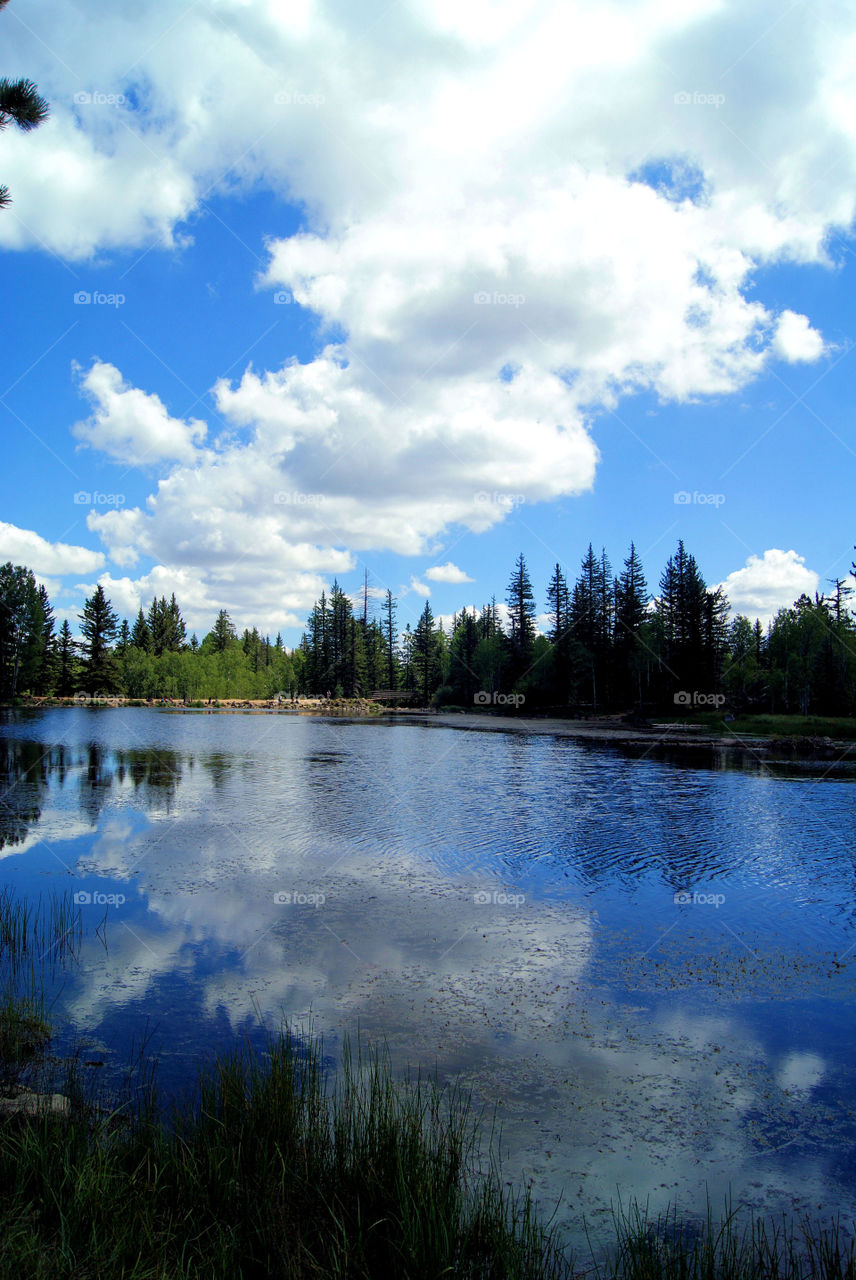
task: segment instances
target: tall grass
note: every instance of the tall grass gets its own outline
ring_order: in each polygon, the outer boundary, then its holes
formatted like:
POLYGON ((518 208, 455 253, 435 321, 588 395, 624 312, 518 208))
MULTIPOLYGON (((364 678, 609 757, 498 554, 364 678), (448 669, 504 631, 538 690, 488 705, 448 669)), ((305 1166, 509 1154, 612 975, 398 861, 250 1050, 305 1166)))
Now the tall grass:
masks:
MULTIPOLYGON (((269 1038, 262 1051, 244 1043, 200 1072, 195 1087, 169 1106, 158 1098, 144 1041, 135 1078, 122 1098, 88 1094, 76 1059, 68 1062, 64 1090, 70 1104, 66 1114, 0 1115, 0 1278, 56 1280, 321 1280, 441 1280, 558 1280, 587 1276, 605 1280, 856 1280, 852 1234, 725 1215, 721 1221, 683 1222, 674 1213, 652 1222, 635 1205, 616 1214, 610 1241, 592 1245, 585 1265, 575 1264, 552 1226, 536 1214, 529 1194, 509 1191, 496 1162, 493 1130, 474 1115, 467 1095, 418 1076, 397 1081, 384 1053, 345 1043, 338 1072, 325 1072, 322 1044, 286 1032, 269 1038)), ((21 969, 23 956, 72 955, 80 932, 67 903, 28 912, 0 892, 0 957, 30 982, 39 966, 21 969)), ((28 1033, 36 1057, 49 1029, 26 1028, 27 1009, 10 998, 7 1011, 10 1038, 17 1008, 19 1048, 28 1033)))
POLYGON ((394 1082, 385 1056, 346 1057, 332 1082, 323 1072, 320 1044, 305 1046, 287 1033, 271 1040, 264 1055, 246 1046, 202 1073, 196 1093, 161 1118, 150 1107, 94 1119, 82 1106, 67 1119, 19 1118, 0 1146, 0 1265, 3 1275, 146 1278, 153 1277, 360 1277, 569 1277, 571 1266, 548 1229, 538 1224, 527 1197, 516 1202, 495 1174, 481 1178, 476 1171, 477 1129, 468 1111, 432 1084, 394 1082))
POLYGON ((682 1221, 674 1209, 653 1221, 634 1203, 627 1210, 620 1205, 613 1215, 614 1244, 601 1252, 590 1273, 594 1280, 854 1280, 856 1273, 852 1222, 846 1231, 839 1222, 825 1228, 806 1220, 799 1223, 784 1219, 780 1223, 727 1207, 721 1219, 715 1219, 709 1204, 705 1222, 682 1221))
POLYGON ((7 886, 0 889, 0 1094, 10 1095, 44 1068, 44 1052, 52 1035, 44 993, 47 977, 52 977, 76 957, 81 938, 80 914, 69 893, 54 894, 33 904, 16 898, 7 886))

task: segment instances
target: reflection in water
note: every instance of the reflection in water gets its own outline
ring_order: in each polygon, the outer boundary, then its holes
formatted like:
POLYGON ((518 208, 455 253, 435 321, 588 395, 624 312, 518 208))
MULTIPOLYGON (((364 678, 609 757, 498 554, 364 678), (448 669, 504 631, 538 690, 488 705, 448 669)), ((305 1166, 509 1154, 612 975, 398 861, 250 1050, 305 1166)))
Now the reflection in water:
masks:
POLYGON ((7 740, 0 738, 0 848, 21 843, 25 838, 29 827, 38 821, 41 815, 41 808, 50 786, 62 788, 71 765, 69 750, 63 744, 46 748, 42 742, 7 740))
POLYGON ((133 788, 135 802, 144 810, 156 806, 168 810, 181 780, 183 768, 193 761, 183 761, 178 752, 168 750, 106 748, 95 739, 83 746, 71 747, 64 744, 48 746, 41 742, 24 739, 0 738, 0 849, 24 842, 30 828, 39 823, 45 805, 68 809, 70 781, 76 783, 76 805, 87 826, 96 826, 104 807, 123 794, 128 783, 133 788))
POLYGON ((805 771, 707 768, 697 751, 678 759, 635 758, 623 750, 555 737, 283 718, 183 717, 131 710, 100 714, 62 710, 8 722, 0 746, 3 803, 4 873, 24 887, 57 875, 91 899, 82 909, 90 930, 79 970, 61 998, 67 1015, 92 1032, 107 1061, 124 1061, 131 1036, 151 1017, 166 1087, 177 1087, 197 1060, 261 1017, 314 1025, 334 1039, 347 1029, 386 1039, 395 1060, 459 1074, 481 1103, 498 1107, 508 1148, 507 1177, 530 1177, 546 1200, 563 1188, 570 1226, 579 1203, 595 1221, 619 1187, 659 1208, 678 1194, 688 1210, 729 1189, 759 1208, 837 1208, 856 1188, 846 1157, 853 1141, 856 944, 852 781, 813 780, 805 771), (92 934, 106 913, 107 952, 92 934))

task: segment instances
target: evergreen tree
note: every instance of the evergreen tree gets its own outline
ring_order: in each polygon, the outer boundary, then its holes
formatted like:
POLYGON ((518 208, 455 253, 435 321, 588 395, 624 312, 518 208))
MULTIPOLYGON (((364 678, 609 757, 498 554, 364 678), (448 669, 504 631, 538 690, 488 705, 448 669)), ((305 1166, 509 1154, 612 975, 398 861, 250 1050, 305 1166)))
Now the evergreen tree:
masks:
POLYGON ((152 646, 152 641, 151 632, 144 616, 142 608, 140 608, 134 625, 131 632, 131 644, 135 647, 147 653, 151 652, 152 646))
POLYGON ((556 701, 562 705, 567 705, 571 697, 571 652, 572 640, 570 606, 570 594, 565 576, 558 561, 547 589, 548 612, 551 625, 548 637, 552 646, 553 685, 556 701))
POLYGON ((579 646, 579 665, 585 673, 583 689, 594 710, 606 701, 613 628, 613 587, 611 570, 605 551, 597 558, 590 543, 581 565, 581 572, 572 592, 570 607, 570 627, 573 638, 579 646))
POLYGON ((632 541, 628 555, 614 587, 615 603, 614 644, 617 675, 617 693, 622 704, 635 700, 641 704, 643 700, 643 676, 646 666, 646 656, 644 644, 644 627, 648 617, 649 594, 642 564, 632 541))
POLYGON ((14 698, 20 690, 26 689, 38 671, 43 638, 42 631, 44 623, 39 593, 32 570, 7 562, 0 567, 0 696, 6 699, 14 698))
POLYGON ((91 596, 85 602, 81 620, 83 667, 80 680, 91 695, 100 692, 110 694, 120 691, 120 672, 110 646, 117 636, 119 623, 118 618, 104 592, 103 587, 99 584, 91 596))
POLYGON ((32 681, 33 692, 43 697, 53 692, 56 685, 58 669, 57 648, 57 639, 54 633, 55 617, 46 588, 42 584, 38 589, 39 610, 41 614, 42 623, 37 651, 34 655, 35 665, 32 681))
POLYGON ((213 647, 216 653, 223 653, 233 641, 237 641, 237 634, 229 614, 225 609, 220 609, 211 634, 213 638, 213 647))
POLYGON ((476 655, 480 641, 478 621, 473 612, 464 609, 459 618, 453 619, 453 627, 449 650, 449 691, 448 700, 466 706, 473 706, 476 693, 480 691, 481 686, 477 670, 476 655))
POLYGON ((412 661, 415 677, 415 687, 418 691, 423 705, 428 706, 433 693, 439 684, 440 670, 440 647, 430 603, 427 599, 414 632, 412 642, 412 661))
POLYGON ((416 676, 413 656, 414 636, 409 621, 400 635, 400 663, 402 671, 402 682, 401 687, 408 692, 413 692, 416 687, 416 676))
POLYGON ((531 665, 535 634, 535 603, 534 594, 522 552, 518 558, 507 588, 507 601, 510 622, 509 645, 511 681, 515 682, 525 674, 531 665))
MULTIPOLYGON (((28 79, 22 78, 14 81, 4 77, 0 81, 0 131, 13 123, 23 131, 31 131, 43 123, 49 115, 49 104, 39 93, 36 85, 28 79)), ((11 197, 7 187, 3 184, 0 188, 0 208, 8 207, 11 202, 11 197)), ((4 8, 9 0, 0 0, 0 9, 4 8)))
POLYGON ((72 636, 70 625, 66 618, 61 625, 59 633, 57 649, 57 678, 56 691, 58 696, 66 698, 71 697, 77 686, 77 670, 78 666, 76 654, 77 646, 72 636))
POLYGON ((391 690, 397 687, 397 630, 396 625, 397 605, 390 589, 387 589, 384 605, 384 618, 383 622, 386 658, 386 687, 391 690))
POLYGON ((116 653, 119 658, 124 657, 125 652, 131 643, 131 635, 129 626, 127 619, 123 619, 120 628, 116 648, 116 653))

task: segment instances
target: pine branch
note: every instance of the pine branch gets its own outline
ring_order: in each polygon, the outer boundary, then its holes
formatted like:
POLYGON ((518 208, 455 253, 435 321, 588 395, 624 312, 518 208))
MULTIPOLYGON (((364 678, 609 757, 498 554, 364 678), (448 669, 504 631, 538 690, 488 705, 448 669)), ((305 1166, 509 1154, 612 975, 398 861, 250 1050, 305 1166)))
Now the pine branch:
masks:
POLYGON ((36 85, 30 80, 25 78, 15 81, 0 77, 0 128, 4 128, 10 123, 14 123, 24 131, 30 131, 43 123, 49 115, 49 103, 39 93, 36 85))

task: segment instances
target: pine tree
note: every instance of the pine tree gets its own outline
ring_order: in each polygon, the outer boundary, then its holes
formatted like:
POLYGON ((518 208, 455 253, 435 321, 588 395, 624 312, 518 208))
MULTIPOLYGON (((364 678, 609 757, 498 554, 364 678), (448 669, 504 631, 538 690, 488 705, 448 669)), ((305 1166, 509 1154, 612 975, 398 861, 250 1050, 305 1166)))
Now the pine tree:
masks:
POLYGON ((57 655, 58 662, 57 673, 57 685, 56 689, 58 696, 67 698, 73 694, 77 685, 77 658, 76 654, 77 646, 72 636, 70 625, 66 618, 61 625, 58 638, 57 655))
MULTIPOLYGON (((49 104, 39 93, 36 85, 28 79, 23 78, 13 81, 5 77, 0 80, 0 131, 13 123, 23 131, 31 131, 43 123, 49 115, 49 104)), ((5 208, 12 202, 8 188, 4 185, 0 187, 0 208, 5 208)), ((0 9, 4 8, 9 0, 0 0, 0 9)))
POLYGON ((118 632, 118 618, 104 592, 101 584, 85 602, 81 620, 83 667, 81 679, 89 694, 101 693, 110 694, 120 690, 120 677, 118 667, 110 647, 118 632))
POLYGON ((643 700, 643 675, 646 665, 646 656, 643 639, 643 630, 648 617, 649 594, 642 564, 632 541, 621 573, 614 583, 615 606, 614 643, 618 687, 617 692, 622 702, 634 700, 641 704, 643 700))
POLYGON ((54 631, 55 621, 54 614, 46 588, 42 584, 38 589, 39 608, 42 620, 37 654, 35 656, 35 668, 32 680, 33 692, 44 697, 55 689, 58 668, 57 651, 57 640, 54 631))
POLYGON ((581 565, 581 572, 572 592, 570 610, 570 622, 571 634, 581 649, 581 664, 586 670, 587 678, 585 682, 593 709, 608 699, 608 680, 611 657, 613 625, 613 587, 611 570, 605 551, 597 558, 590 543, 581 565))
POLYGON ((384 618, 383 623, 386 654, 386 687, 391 690, 397 688, 397 662, 396 658, 397 642, 397 631, 396 624, 397 606, 391 590, 387 589, 384 605, 384 618))
POLYGON ((225 651, 232 642, 237 640, 237 634, 229 614, 225 609, 220 609, 211 634, 213 638, 213 645, 215 652, 221 653, 225 651))
POLYGON ((438 635, 435 629, 433 613, 427 599, 414 632, 412 642, 412 662, 415 674, 416 687, 419 691, 423 705, 428 706, 432 695, 439 683, 439 654, 438 635))
POLYGON ((27 688, 38 668, 38 658, 41 651, 43 618, 38 589, 31 569, 7 562, 0 567, 0 696, 13 699, 21 688, 27 688))
POLYGON ((135 647, 147 653, 151 652, 152 644, 152 640, 151 633, 141 607, 134 625, 131 632, 131 644, 135 647))
POLYGON ((571 649, 572 641, 570 607, 570 595, 566 579, 560 564, 557 561, 547 592, 547 601, 551 627, 548 635, 552 648, 555 696, 558 702, 566 706, 571 696, 571 649))
POLYGON ((514 683, 525 674, 531 665, 535 634, 535 603, 534 594, 522 552, 518 558, 507 588, 507 602, 510 620, 509 648, 510 652, 511 679, 514 683))
POLYGON ((129 626, 127 619, 123 619, 120 628, 116 648, 117 657, 123 657, 126 650, 131 644, 131 635, 129 626))
POLYGON ((459 617, 453 620, 453 628, 449 651, 449 683, 451 687, 450 701, 471 707, 481 686, 476 664, 476 656, 480 640, 478 622, 473 612, 464 609, 459 617))

